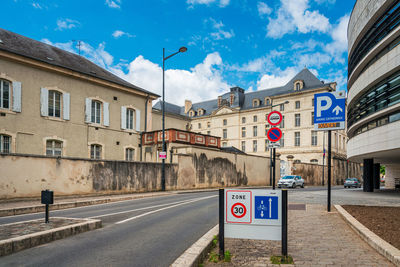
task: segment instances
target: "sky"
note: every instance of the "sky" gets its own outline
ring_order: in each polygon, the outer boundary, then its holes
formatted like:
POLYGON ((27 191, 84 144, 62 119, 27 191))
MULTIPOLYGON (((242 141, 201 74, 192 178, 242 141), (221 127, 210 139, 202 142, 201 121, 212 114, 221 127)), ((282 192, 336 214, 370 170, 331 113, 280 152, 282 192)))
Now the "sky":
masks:
POLYGON ((147 0, 51 0, 1 0, 2 8, 0 19, 0 27, 5 29, 58 47, 71 52, 79 54, 133 84, 160 95, 162 91, 162 52, 164 47, 167 56, 177 51, 183 46, 187 47, 187 52, 178 54, 165 61, 165 77, 166 101, 183 106, 185 98, 197 102, 214 98, 228 91, 230 87, 238 86, 250 92, 284 85, 306 66, 321 80, 328 82, 337 82, 339 90, 346 90, 347 74, 347 25, 355 0, 147 0))

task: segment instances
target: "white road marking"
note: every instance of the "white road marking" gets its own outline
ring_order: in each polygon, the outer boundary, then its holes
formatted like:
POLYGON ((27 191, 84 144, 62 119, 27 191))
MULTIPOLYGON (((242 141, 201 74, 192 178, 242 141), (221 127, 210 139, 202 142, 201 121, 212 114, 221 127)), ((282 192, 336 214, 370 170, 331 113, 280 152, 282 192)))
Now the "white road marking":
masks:
POLYGON ((209 197, 205 197, 194 199, 195 200, 186 201, 181 203, 166 207, 151 211, 126 219, 115 223, 116 224, 120 224, 133 220, 149 215, 157 212, 172 208, 183 205, 195 202, 206 199, 214 197, 219 197, 217 196, 207 196, 209 197))

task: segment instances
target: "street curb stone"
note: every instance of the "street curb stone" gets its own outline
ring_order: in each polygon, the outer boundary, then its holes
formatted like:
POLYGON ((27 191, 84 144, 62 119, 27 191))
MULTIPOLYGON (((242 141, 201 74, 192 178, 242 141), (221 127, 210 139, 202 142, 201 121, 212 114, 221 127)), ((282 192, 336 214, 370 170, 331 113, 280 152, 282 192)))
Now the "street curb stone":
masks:
POLYGON ((218 230, 218 224, 214 227, 204 235, 189 248, 178 258, 169 266, 174 267, 183 267, 181 266, 197 267, 203 260, 212 244, 213 237, 218 234, 219 228, 218 230))
MULTIPOLYGON (((79 221, 84 221, 81 222, 53 229, 25 235, 4 240, 0 240, 0 257, 4 256, 26 249, 30 248, 64 238, 73 235, 102 227, 102 223, 101 220, 93 219, 86 219, 64 218, 61 219, 67 219, 79 221)), ((19 224, 20 222, 16 223, 12 223, 7 225, 19 224)), ((51 217, 54 218, 62 218, 60 217, 51 217)))
POLYGON ((355 231, 363 239, 372 247, 382 255, 397 266, 400 266, 400 250, 396 248, 387 242, 371 231, 357 220, 343 208, 339 205, 334 205, 336 209, 342 217, 355 231))

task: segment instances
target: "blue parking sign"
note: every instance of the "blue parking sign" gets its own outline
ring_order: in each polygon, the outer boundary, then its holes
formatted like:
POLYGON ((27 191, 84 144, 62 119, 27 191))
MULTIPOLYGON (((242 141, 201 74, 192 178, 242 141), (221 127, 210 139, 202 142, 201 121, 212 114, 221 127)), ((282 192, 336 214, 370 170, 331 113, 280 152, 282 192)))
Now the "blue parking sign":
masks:
POLYGON ((314 124, 322 123, 326 123, 345 122, 345 106, 346 100, 344 92, 327 92, 314 95, 314 124))
POLYGON ((254 209, 255 219, 267 219, 265 220, 274 219, 274 220, 278 219, 278 196, 255 196, 255 202, 254 209))

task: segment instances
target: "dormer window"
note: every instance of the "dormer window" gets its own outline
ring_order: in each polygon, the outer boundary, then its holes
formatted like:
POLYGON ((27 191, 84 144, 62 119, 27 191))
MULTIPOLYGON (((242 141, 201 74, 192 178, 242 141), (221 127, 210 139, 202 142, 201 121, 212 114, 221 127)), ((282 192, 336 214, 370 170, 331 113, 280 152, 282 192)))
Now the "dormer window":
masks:
POLYGON ((260 104, 260 100, 258 99, 253 99, 253 107, 258 107, 260 104))
POLYGON ((195 112, 192 110, 189 111, 189 116, 192 117, 196 116, 195 115, 195 112))
POLYGON ((205 110, 201 108, 200 109, 199 108, 197 112, 199 116, 204 115, 205 114, 205 110))
POLYGON ((265 106, 267 106, 271 105, 271 100, 269 98, 265 98, 265 106))
POLYGON ((294 83, 294 91, 300 91, 302 88, 303 90, 304 84, 303 80, 296 80, 294 83))

